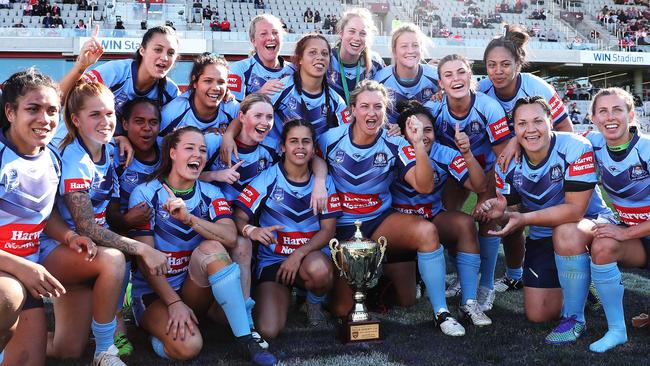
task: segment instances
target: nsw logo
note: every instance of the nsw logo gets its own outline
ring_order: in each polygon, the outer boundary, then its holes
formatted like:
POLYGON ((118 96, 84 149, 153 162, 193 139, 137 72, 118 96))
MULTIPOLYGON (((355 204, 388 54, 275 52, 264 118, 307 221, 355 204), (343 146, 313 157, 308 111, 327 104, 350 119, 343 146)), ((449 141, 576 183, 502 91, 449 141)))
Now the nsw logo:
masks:
POLYGON ((641 165, 635 165, 630 168, 630 179, 633 180, 641 180, 645 178, 649 175, 648 171, 641 165))
POLYGON ((382 152, 379 152, 374 155, 373 166, 376 167, 383 167, 387 166, 387 157, 386 153, 382 152))
POLYGON ((554 182, 559 181, 563 179, 563 175, 561 167, 558 165, 556 165, 552 167, 550 171, 550 178, 552 182, 554 182))

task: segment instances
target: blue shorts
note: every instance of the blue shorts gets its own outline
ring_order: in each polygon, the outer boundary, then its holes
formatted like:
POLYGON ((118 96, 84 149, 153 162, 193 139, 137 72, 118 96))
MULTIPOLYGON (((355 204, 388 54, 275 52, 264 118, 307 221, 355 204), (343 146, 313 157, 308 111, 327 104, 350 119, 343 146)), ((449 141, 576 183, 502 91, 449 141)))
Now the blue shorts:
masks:
POLYGON ((41 241, 39 247, 39 264, 43 264, 52 251, 58 247, 59 246, 59 242, 51 238, 47 237, 42 240, 41 241))
POLYGON ((524 286, 534 288, 560 288, 560 287, 553 246, 552 237, 546 237, 538 239, 532 239, 527 236, 525 244, 525 252, 523 280, 524 286))
POLYGON ((44 307, 44 303, 42 298, 37 298, 33 297, 27 290, 26 298, 22 308, 21 311, 24 311, 36 308, 42 308, 44 307))

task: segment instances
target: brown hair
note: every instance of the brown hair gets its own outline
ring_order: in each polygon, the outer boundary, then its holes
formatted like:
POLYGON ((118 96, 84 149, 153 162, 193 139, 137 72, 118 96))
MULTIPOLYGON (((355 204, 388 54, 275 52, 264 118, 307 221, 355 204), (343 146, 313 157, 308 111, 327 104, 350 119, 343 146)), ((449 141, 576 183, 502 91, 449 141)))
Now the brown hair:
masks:
POLYGON ((167 176, 171 170, 173 163, 170 156, 170 151, 172 148, 176 148, 182 136, 186 133, 194 132, 203 136, 203 132, 195 126, 184 126, 176 129, 164 137, 161 150, 161 163, 158 169, 149 177, 148 181, 152 181, 155 179, 160 179, 167 176))
POLYGON ((525 47, 530 37, 526 31, 522 26, 518 25, 508 26, 509 25, 504 25, 505 35, 495 38, 490 41, 485 49, 483 59, 484 63, 487 63, 488 54, 496 47, 502 47, 508 50, 511 54, 515 61, 519 66, 519 71, 521 67, 526 65, 526 51, 525 47))
POLYGON ((58 85, 49 77, 32 67, 25 70, 14 73, 6 80, 2 84, 0 98, 0 124, 2 127, 11 126, 5 113, 5 106, 9 105, 15 111, 17 107, 17 100, 32 90, 43 88, 52 88, 59 96, 60 92, 58 85))
POLYGON ((626 106, 628 112, 635 110, 634 99, 632 95, 623 89, 618 87, 610 87, 599 90, 594 96, 590 108, 592 119, 595 112, 596 104, 598 100, 601 96, 605 96, 614 95, 619 97, 623 101, 626 106))
POLYGON ((441 79, 441 69, 444 64, 450 62, 455 61, 459 61, 463 63, 467 68, 470 74, 470 90, 476 90, 476 83, 473 79, 473 73, 470 62, 465 56, 458 54, 451 54, 442 58, 438 63, 437 67, 439 79, 441 79))

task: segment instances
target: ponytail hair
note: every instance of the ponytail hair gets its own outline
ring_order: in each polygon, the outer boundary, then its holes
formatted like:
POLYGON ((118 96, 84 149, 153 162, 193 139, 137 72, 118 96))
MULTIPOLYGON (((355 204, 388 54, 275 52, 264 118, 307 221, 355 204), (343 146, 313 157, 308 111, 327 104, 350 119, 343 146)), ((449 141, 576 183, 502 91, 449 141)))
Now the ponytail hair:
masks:
POLYGON ((502 47, 508 50, 511 54, 518 66, 519 70, 526 65, 526 46, 530 37, 524 28, 519 25, 512 25, 514 26, 504 25, 504 35, 494 38, 490 41, 485 49, 483 59, 484 63, 487 63, 488 54, 496 47, 502 47))
POLYGON ((77 82, 73 88, 68 94, 65 101, 64 116, 65 123, 68 131, 66 135, 60 144, 59 149, 62 150, 68 145, 73 142, 78 135, 78 130, 72 120, 72 115, 83 109, 84 109, 87 99, 96 97, 105 96, 112 102, 114 102, 114 96, 110 89, 100 82, 87 81, 84 77, 77 82))

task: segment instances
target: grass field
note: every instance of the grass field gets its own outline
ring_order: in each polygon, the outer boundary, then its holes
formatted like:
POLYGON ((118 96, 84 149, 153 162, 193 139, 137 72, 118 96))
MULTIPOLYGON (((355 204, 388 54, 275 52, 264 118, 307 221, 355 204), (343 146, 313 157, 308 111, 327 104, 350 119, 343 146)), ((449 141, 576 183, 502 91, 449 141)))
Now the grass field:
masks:
MULTIPOLYGON (((278 339, 270 341, 272 350, 282 361, 282 365, 356 365, 491 365, 624 365, 633 366, 650 365, 649 347, 650 343, 650 329, 633 329, 628 321, 628 343, 603 355, 588 352, 588 345, 606 332, 606 323, 602 310, 587 312, 587 335, 574 345, 566 346, 551 346, 543 343, 543 339, 555 324, 532 324, 526 320, 523 311, 523 291, 497 295, 494 308, 488 315, 493 319, 493 326, 481 328, 466 326, 467 336, 459 338, 446 337, 432 325, 432 313, 428 299, 424 296, 411 308, 392 308, 388 312, 374 315, 380 320, 385 339, 380 343, 365 345, 343 346, 336 340, 333 320, 327 327, 316 329, 306 326, 306 316, 299 312, 290 313, 288 326, 278 339)), ((203 320, 204 348, 199 357, 191 362, 179 363, 164 362, 154 355, 143 331, 130 327, 129 336, 136 348, 136 354, 124 361, 129 365, 246 365, 239 354, 235 352, 229 332, 220 326, 212 326, 203 320)), ((650 282, 647 271, 626 271, 623 276, 626 290, 624 300, 626 317, 649 311, 650 301, 650 282)), ((72 361, 48 361, 47 365, 88 365, 92 349, 90 344, 82 360, 72 361)), ((456 312, 458 299, 449 299, 450 310, 456 312)), ((503 264, 501 256, 496 269, 499 276, 503 271, 503 264)))

